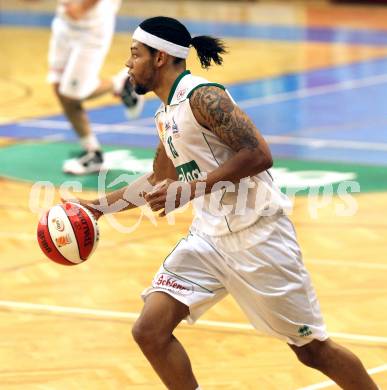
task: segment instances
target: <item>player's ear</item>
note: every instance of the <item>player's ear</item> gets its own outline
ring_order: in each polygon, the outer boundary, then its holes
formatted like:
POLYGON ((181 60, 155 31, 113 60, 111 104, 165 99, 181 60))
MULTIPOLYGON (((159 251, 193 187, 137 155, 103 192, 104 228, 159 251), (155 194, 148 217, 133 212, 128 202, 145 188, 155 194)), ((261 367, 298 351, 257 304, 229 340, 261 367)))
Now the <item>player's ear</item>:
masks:
POLYGON ((162 51, 157 51, 156 55, 155 56, 155 65, 158 67, 160 67, 166 64, 168 60, 169 55, 166 53, 162 51))

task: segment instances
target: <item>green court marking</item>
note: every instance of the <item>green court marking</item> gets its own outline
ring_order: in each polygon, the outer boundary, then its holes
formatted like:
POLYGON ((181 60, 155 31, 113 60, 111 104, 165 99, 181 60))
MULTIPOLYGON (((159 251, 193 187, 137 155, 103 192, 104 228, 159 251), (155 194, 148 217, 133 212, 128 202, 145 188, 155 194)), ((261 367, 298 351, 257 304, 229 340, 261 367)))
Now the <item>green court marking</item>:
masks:
MULTIPOLYGON (((351 181, 358 182, 360 186, 360 192, 382 192, 387 191, 387 166, 378 166, 338 163, 279 159, 275 162, 273 172, 276 180, 281 186, 281 188, 302 188, 307 184, 311 187, 316 188, 318 187, 322 190, 324 186, 332 186, 335 195, 338 187, 343 181, 351 181), (279 177, 275 174, 279 172, 279 177)), ((296 193, 302 195, 308 193, 304 190, 296 193)))
MULTIPOLYGON (((23 143, 0 148, 0 176, 28 182, 49 181, 57 187, 67 182, 77 182, 81 184, 83 189, 98 189, 98 174, 93 174, 82 176, 75 176, 62 173, 62 162, 81 150, 77 145, 66 143, 23 143)), ((338 186, 344 181, 359 182, 361 192, 378 192, 387 191, 387 166, 369 166, 354 164, 346 164, 278 159, 272 171, 275 181, 284 189, 299 190, 296 195, 303 195, 307 193, 306 186, 321 190, 327 186, 332 186, 333 193, 337 193, 338 186)), ((151 171, 154 149, 112 147, 104 146, 105 155, 109 168, 105 179, 102 184, 108 191, 119 188, 134 180, 144 173, 151 171)))
MULTIPOLYGON (((73 181, 80 183, 83 189, 98 189, 98 174, 91 174, 83 176, 77 176, 66 174, 62 172, 62 165, 64 160, 73 157, 81 151, 77 145, 65 143, 23 143, 0 148, 0 175, 17 180, 32 182, 43 181, 49 181, 55 186, 59 186, 66 182, 73 181)), ((151 170, 150 164, 153 160, 154 150, 150 149, 131 148, 126 150, 121 147, 112 147, 104 146, 104 151, 108 156, 110 152, 118 152, 118 156, 113 155, 112 168, 107 171, 106 179, 104 185, 109 190, 113 190, 119 188, 132 181, 143 174, 151 170), (119 182, 111 186, 118 177, 119 182), (126 151, 130 154, 125 156, 126 151)))

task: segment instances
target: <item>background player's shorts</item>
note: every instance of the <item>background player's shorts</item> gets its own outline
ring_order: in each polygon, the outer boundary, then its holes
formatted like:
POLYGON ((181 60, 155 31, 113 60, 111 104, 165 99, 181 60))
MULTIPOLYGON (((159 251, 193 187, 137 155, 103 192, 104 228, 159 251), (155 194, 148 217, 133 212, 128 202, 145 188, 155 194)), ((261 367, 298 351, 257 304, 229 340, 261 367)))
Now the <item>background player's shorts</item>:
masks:
POLYGON ((114 31, 114 20, 101 25, 96 28, 79 28, 72 26, 58 18, 55 18, 52 25, 52 33, 49 48, 48 60, 49 64, 49 71, 47 79, 51 83, 59 83, 59 90, 61 94, 70 98, 82 100, 95 91, 99 84, 99 74, 110 46, 114 31))
POLYGON ((179 242, 160 268, 153 281, 152 286, 144 291, 142 295, 143 299, 152 292, 159 291, 165 292, 189 307, 190 313, 186 321, 193 323, 206 311, 229 293, 235 299, 254 327, 258 330, 300 347, 314 339, 323 340, 328 338, 318 302, 308 274, 303 264, 299 247, 296 240, 294 227, 286 215, 272 217, 262 217, 257 224, 239 233, 233 233, 231 248, 227 245, 227 238, 217 239, 191 232, 187 237, 179 242), (255 245, 246 248, 244 236, 248 236, 250 243, 255 236, 255 245), (239 239, 241 249, 236 251, 235 244, 239 239))

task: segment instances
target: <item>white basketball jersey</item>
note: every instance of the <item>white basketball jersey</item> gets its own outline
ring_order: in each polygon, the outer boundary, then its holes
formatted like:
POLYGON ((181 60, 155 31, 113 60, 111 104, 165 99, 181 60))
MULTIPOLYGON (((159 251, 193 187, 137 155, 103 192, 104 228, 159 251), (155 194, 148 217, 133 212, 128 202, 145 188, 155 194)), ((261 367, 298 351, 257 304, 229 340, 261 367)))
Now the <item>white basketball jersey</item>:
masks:
MULTIPOLYGON (((195 89, 204 85, 215 85, 223 89, 221 85, 209 82, 202 78, 191 75, 189 71, 185 71, 177 79, 172 87, 168 100, 168 105, 162 104, 156 113, 155 118, 159 135, 168 156, 172 161, 177 171, 178 180, 188 182, 200 178, 213 171, 235 155, 234 151, 220 140, 214 133, 200 125, 194 116, 190 105, 189 98, 195 89)), ((195 210, 194 229, 208 235, 215 236, 222 236, 240 231, 256 223, 262 215, 272 215, 277 212, 282 212, 284 208, 289 206, 288 199, 275 185, 269 172, 266 171, 243 181, 244 184, 232 185, 225 189, 221 189, 221 183, 219 184, 218 191, 199 197, 192 202, 195 210)))

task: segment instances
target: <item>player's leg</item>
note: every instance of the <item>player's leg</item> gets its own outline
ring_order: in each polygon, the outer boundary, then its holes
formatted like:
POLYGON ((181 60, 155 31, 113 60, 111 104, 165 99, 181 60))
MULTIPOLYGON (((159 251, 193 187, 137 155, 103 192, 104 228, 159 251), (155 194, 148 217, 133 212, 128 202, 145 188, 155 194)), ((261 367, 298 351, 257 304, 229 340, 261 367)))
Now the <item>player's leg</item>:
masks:
POLYGON ((56 92, 65 114, 79 138, 81 146, 84 150, 83 154, 77 158, 64 161, 63 170, 68 173, 75 174, 84 174, 93 172, 97 172, 103 167, 103 160, 100 143, 92 130, 87 113, 82 102, 95 93, 101 93, 111 90, 111 85, 101 85, 99 74, 105 58, 110 40, 99 44, 92 45, 82 41, 81 36, 80 41, 75 47, 73 47, 56 92))
POLYGON ((109 93, 113 94, 115 92, 113 83, 112 79, 101 79, 98 86, 92 93, 87 96, 84 100, 91 100, 99 97, 109 93))
POLYGON ((64 113, 78 136, 81 147, 84 151, 79 157, 65 160, 62 168, 65 173, 80 175, 100 171, 103 165, 103 156, 100 143, 91 128, 87 113, 83 106, 82 100, 70 98, 59 92, 59 85, 55 83, 54 88, 64 113))
MULTIPOLYGON (((127 73, 120 72, 110 80, 100 80, 99 75, 107 51, 107 47, 89 46, 80 45, 72 51, 59 85, 56 89, 57 96, 67 117, 78 136, 85 153, 78 158, 65 161, 63 168, 64 172, 75 174, 83 174, 93 172, 97 172, 103 167, 103 161, 101 147, 96 136, 93 132, 86 112, 83 105, 83 101, 109 93, 120 94, 124 88, 126 79, 128 78, 127 73)), ((132 107, 142 108, 139 101, 132 100, 132 107)), ((141 112, 136 111, 136 116, 141 112)))
POLYGON ((89 64, 90 72, 79 63, 87 59, 78 57, 80 52, 79 48, 74 49, 74 45, 81 47, 79 33, 72 31, 69 25, 58 19, 54 19, 52 26, 52 33, 50 41, 48 56, 49 67, 48 80, 53 86, 54 91, 65 113, 78 135, 81 137, 89 135, 91 132, 86 113, 85 113, 81 102, 83 98, 92 92, 98 84, 98 73, 102 65, 105 54, 100 52, 100 49, 94 50, 91 60, 93 60, 96 52, 98 57, 96 63, 97 67, 96 72, 89 64))
POLYGON ((183 347, 173 334, 174 329, 183 319, 189 315, 189 310, 187 306, 173 298, 169 295, 162 292, 154 292, 147 297, 142 311, 132 330, 133 337, 152 366, 169 390, 194 390, 199 386, 194 376, 189 358, 183 347))
POLYGON ((185 318, 188 322, 193 323, 202 314, 224 297, 227 293, 216 276, 216 270, 208 263, 208 259, 212 259, 216 267, 219 263, 219 255, 206 241, 195 235, 190 234, 187 238, 180 241, 171 253, 165 260, 155 276, 150 287, 143 292, 142 296, 145 301, 145 305, 140 317, 133 328, 133 336, 157 373, 169 389, 184 390, 195 390, 197 386, 187 354, 172 332, 181 320, 185 318))
POLYGON ((229 273, 226 280, 220 279, 228 291, 239 304, 255 327, 261 331, 286 341, 290 344, 301 360, 308 365, 312 364, 339 384, 345 384, 347 389, 377 389, 360 362, 353 354, 329 340, 325 328, 318 301, 308 273, 303 263, 300 249, 297 242, 293 226, 286 216, 275 216, 271 217, 262 217, 256 225, 246 230, 243 234, 249 234, 250 244, 255 236, 256 244, 243 250, 243 245, 247 240, 240 236, 240 244, 241 250, 237 252, 232 252, 220 249, 223 255, 229 273), (351 381, 360 383, 361 387, 351 387, 351 381))
MULTIPOLYGON (((67 118, 80 139, 84 138, 88 136, 92 133, 90 125, 87 114, 83 106, 82 100, 80 99, 64 95, 60 90, 60 83, 54 83, 53 85, 54 91, 60 103, 67 118)), ((95 145, 90 145, 90 150, 97 149, 99 148, 99 144, 95 145)))
MULTIPOLYGON (((79 49, 74 49, 74 46, 82 41, 78 31, 72 31, 69 25, 59 19, 55 19, 52 26, 52 33, 48 55, 49 69, 48 80, 53 86, 54 91, 61 105, 66 116, 80 139, 81 146, 86 151, 79 159, 67 160, 75 165, 66 170, 66 161, 64 166, 64 170, 70 173, 76 173, 80 174, 97 171, 101 168, 102 162, 102 156, 100 152, 100 145, 96 137, 92 132, 88 118, 82 104, 82 100, 96 89, 99 82, 98 77, 98 73, 103 62, 107 49, 106 47, 102 52, 99 47, 97 51, 96 69, 88 66, 90 73, 84 70, 78 60, 79 49), (86 72, 87 77, 83 77, 86 72), (78 70, 80 74, 77 75, 78 70)), ((92 57, 90 60, 96 59, 92 57)), ((77 47, 84 47, 80 45, 77 47)))
POLYGON ((110 93, 119 98, 125 107, 125 113, 128 119, 135 119, 140 115, 143 109, 145 100, 144 96, 137 94, 134 89, 129 80, 127 68, 124 68, 109 79, 101 79, 97 88, 83 100, 91 100, 100 96, 110 93))
POLYGON ((322 341, 314 340, 304 346, 298 347, 294 345, 289 345, 296 354, 298 358, 301 362, 309 367, 319 370, 330 378, 340 386, 343 390, 377 390, 378 388, 366 371, 362 363, 357 356, 347 349, 329 339, 322 341))

